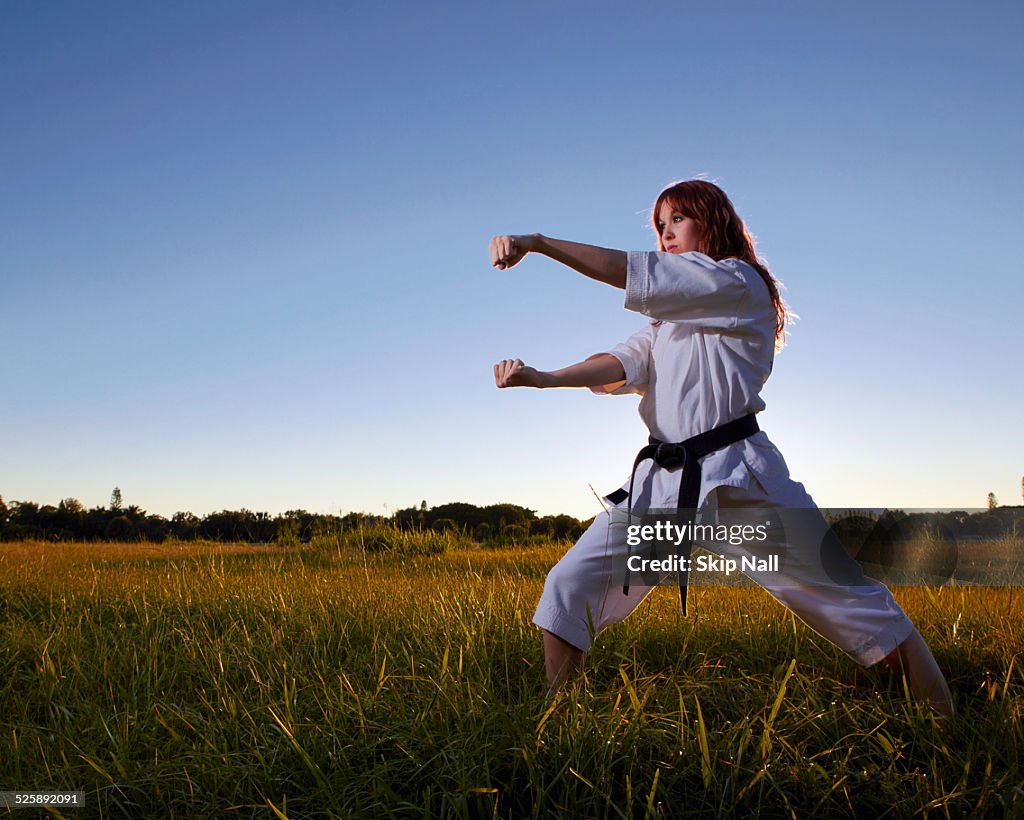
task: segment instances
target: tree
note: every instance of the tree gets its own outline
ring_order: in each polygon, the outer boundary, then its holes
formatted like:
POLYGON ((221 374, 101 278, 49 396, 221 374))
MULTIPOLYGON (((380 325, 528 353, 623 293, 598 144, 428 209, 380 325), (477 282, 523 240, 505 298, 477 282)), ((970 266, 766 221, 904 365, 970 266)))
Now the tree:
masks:
POLYGON ((123 542, 135 540, 138 537, 136 531, 130 519, 125 514, 111 518, 107 523, 104 533, 105 540, 115 542, 123 542))
POLYGON ((60 500, 56 512, 52 517, 50 524, 50 537, 61 540, 77 540, 83 536, 86 517, 85 509, 79 501, 71 496, 60 500))
POLYGON ((171 532, 174 537, 183 540, 195 540, 198 536, 201 520, 190 511, 179 511, 172 516, 171 523, 171 532))
POLYGON ((998 506, 998 501, 996 496, 993 492, 989 492, 987 499, 987 506, 988 510, 995 510, 998 506))
POLYGON ((121 511, 123 502, 122 493, 119 487, 115 486, 112 492, 110 505, 111 511, 121 511))

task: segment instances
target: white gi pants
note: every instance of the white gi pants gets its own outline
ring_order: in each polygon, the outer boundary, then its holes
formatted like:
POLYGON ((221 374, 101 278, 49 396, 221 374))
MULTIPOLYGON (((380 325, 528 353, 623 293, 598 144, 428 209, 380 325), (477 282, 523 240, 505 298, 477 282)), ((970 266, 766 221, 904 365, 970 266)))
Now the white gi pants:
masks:
MULTIPOLYGON (((820 554, 807 543, 767 543, 756 548, 764 554, 780 553, 784 556, 777 571, 745 573, 802 620, 864 667, 880 662, 913 632, 913 625, 884 585, 864 575, 851 557, 843 575, 854 583, 833 582, 822 574, 820 554)), ((632 582, 627 595, 613 577, 613 555, 622 556, 626 549, 626 510, 615 508, 601 514, 549 573, 532 622, 585 652, 590 649, 593 639, 605 628, 626 618, 654 587, 632 582)), ((742 508, 795 508, 819 521, 823 533, 828 526, 801 483, 789 480, 783 492, 767 493, 753 477, 748 488, 719 486, 708 496, 708 507, 742 512, 742 508)), ((750 545, 736 546, 717 542, 704 548, 740 562, 741 557, 751 555, 750 545)))

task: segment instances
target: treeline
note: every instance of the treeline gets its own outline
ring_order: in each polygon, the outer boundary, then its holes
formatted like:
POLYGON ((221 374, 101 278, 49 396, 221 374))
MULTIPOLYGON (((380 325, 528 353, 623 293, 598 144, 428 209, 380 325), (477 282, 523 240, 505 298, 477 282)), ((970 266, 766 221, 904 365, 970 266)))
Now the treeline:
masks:
MULTIPOLYGON (((293 509, 277 516, 245 509, 225 510, 200 517, 190 512, 176 512, 170 519, 149 513, 135 505, 122 505, 119 490, 115 490, 109 507, 85 508, 78 500, 68 497, 55 506, 26 501, 0 501, 0 542, 17 540, 147 542, 210 540, 228 543, 307 543, 323 535, 388 526, 404 530, 456 531, 482 544, 509 544, 551 539, 576 540, 590 522, 564 515, 538 517, 534 511, 514 504, 497 504, 483 507, 457 502, 428 508, 426 502, 385 516, 354 512, 339 516, 293 509)), ((903 530, 934 530, 957 539, 996 538, 1006 535, 1024 536, 1024 507, 999 507, 981 512, 885 513, 881 521, 900 522, 903 530)), ((828 515, 842 541, 846 535, 858 540, 876 525, 878 519, 852 515, 852 511, 827 510, 828 515)))
POLYGON ((824 511, 827 519, 841 540, 847 533, 856 540, 868 532, 889 530, 910 535, 927 532, 943 537, 961 540, 1002 538, 1006 536, 1024 537, 1024 506, 1005 506, 974 512, 962 511, 906 512, 899 510, 890 510, 880 515, 863 515, 854 510, 844 510, 832 509, 824 511))
POLYGON ((122 506, 119 493, 116 489, 110 506, 86 508, 75 498, 64 499, 56 506, 24 501, 0 502, 0 541, 30 540, 71 541, 145 541, 149 542, 209 540, 230 543, 302 543, 327 534, 391 525, 402 529, 457 530, 483 544, 526 543, 533 540, 578 538, 589 523, 564 515, 538 517, 533 510, 511 504, 499 504, 481 507, 465 503, 454 503, 428 508, 425 501, 419 506, 400 510, 388 517, 354 512, 341 516, 292 510, 276 516, 246 509, 234 511, 225 510, 200 517, 190 512, 177 512, 170 518, 148 513, 136 505, 122 506))

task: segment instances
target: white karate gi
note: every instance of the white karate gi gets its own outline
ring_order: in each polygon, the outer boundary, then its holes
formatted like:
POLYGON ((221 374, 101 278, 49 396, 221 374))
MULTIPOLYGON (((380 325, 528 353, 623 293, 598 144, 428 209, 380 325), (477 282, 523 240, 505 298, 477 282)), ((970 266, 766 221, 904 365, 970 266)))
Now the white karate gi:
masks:
MULTIPOLYGON (((773 367, 776 316, 767 287, 757 271, 737 258, 715 261, 701 253, 629 252, 625 307, 652 318, 647 326, 607 352, 621 361, 626 382, 593 390, 602 393, 641 393, 639 411, 652 436, 667 442, 679 442, 766 407, 759 394, 773 367)), ((866 667, 878 662, 910 635, 914 627, 882 584, 862 576, 855 586, 822 584, 818 555, 793 554, 806 546, 776 543, 775 548, 788 551, 785 572, 749 574, 808 624, 866 667)), ((585 652, 601 629, 626 617, 653 588, 631 585, 628 596, 612 580, 612 553, 621 554, 624 544, 627 500, 601 515, 549 573, 533 622, 585 652)), ((763 431, 703 457, 699 510, 730 507, 817 508, 801 484, 791 479, 785 461, 763 431)), ((637 466, 632 512, 678 506, 679 470, 665 470, 649 459, 637 466)), ((728 545, 716 545, 711 548, 728 558, 742 554, 728 545)))

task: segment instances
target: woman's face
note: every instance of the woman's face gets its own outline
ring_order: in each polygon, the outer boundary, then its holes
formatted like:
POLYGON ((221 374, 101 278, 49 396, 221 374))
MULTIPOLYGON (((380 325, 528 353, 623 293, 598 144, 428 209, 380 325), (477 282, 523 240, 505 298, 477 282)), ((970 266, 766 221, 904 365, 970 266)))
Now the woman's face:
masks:
POLYGON ((669 202, 665 202, 660 206, 657 222, 660 241, 665 252, 680 254, 699 250, 700 246, 698 225, 692 218, 684 216, 681 212, 674 210, 669 202))

